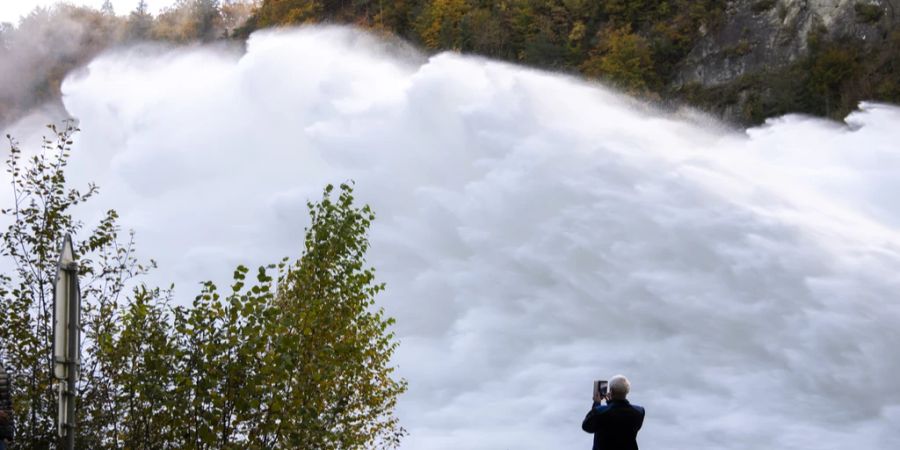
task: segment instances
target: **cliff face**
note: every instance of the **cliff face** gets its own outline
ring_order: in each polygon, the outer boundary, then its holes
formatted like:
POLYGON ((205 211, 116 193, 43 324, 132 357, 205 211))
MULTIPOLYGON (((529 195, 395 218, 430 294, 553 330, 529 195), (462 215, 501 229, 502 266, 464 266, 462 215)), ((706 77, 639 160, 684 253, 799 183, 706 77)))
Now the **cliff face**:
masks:
POLYGON ((723 22, 713 30, 700 29, 701 37, 682 63, 673 84, 676 88, 691 83, 712 87, 732 82, 745 75, 771 71, 794 63, 809 55, 810 36, 831 42, 850 39, 869 47, 880 45, 887 37, 886 31, 896 19, 895 10, 900 10, 900 0, 737 0, 728 2, 723 22))

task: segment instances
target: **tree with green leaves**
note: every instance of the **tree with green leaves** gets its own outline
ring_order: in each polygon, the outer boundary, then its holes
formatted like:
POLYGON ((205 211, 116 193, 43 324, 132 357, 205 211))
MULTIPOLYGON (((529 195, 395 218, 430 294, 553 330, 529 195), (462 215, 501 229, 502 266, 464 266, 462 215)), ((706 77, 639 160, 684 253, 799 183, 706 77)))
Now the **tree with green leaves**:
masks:
POLYGON ((351 185, 342 185, 337 199, 332 199, 333 186, 327 186, 321 202, 309 204, 312 225, 307 229, 304 252, 298 260, 260 268, 252 285, 247 281, 248 268, 237 267, 229 295, 223 297, 216 286, 209 282, 190 308, 175 308, 175 322, 181 353, 174 383, 178 405, 176 422, 188 424, 188 448, 330 448, 353 449, 395 447, 405 433, 393 413, 398 396, 406 390, 406 381, 392 379, 391 356, 398 345, 389 327, 395 322, 375 305, 375 295, 385 287, 375 282, 373 269, 365 267, 365 254, 368 248, 367 230, 375 216, 368 206, 355 207, 351 185), (277 279, 268 273, 277 269, 277 279))
POLYGON ((646 40, 638 34, 632 33, 629 25, 621 28, 606 30, 603 34, 603 39, 591 58, 584 62, 582 69, 587 75, 606 80, 632 94, 646 94, 653 91, 657 86, 658 81, 654 70, 651 49, 646 40))
MULTIPOLYGON (((10 150, 6 170, 10 174, 13 199, 12 206, 1 211, 12 222, 2 236, 2 252, 14 265, 13 275, 2 280, 7 287, 0 303, 0 348, 10 369, 15 373, 14 398, 19 440, 34 448, 46 447, 55 441, 56 396, 50 381, 49 370, 51 366, 53 287, 60 243, 66 234, 85 236, 75 244, 80 251, 79 264, 83 303, 83 334, 89 339, 104 335, 115 320, 119 299, 129 281, 150 269, 154 263, 140 264, 134 254, 133 240, 120 241, 116 211, 109 210, 93 229, 85 231, 83 223, 72 218, 70 209, 93 198, 99 189, 91 183, 84 191, 67 187, 65 172, 76 127, 72 122, 65 122, 62 127, 50 126, 52 137, 43 139, 41 150, 27 157, 16 141, 9 136, 10 150)), ((106 364, 96 346, 86 344, 78 396, 83 400, 78 410, 86 430, 102 426, 95 423, 102 414, 94 399, 104 398, 107 385, 103 374, 106 364)))
POLYGON ((50 127, 55 136, 44 140, 41 150, 28 158, 12 137, 7 167, 12 179, 13 206, 1 211, 13 222, 2 236, 2 251, 16 267, 11 276, 0 276, 0 350, 15 378, 13 396, 19 448, 50 448, 55 440, 56 395, 50 384, 53 286, 60 241, 67 234, 87 236, 77 243, 83 314, 82 370, 78 387, 76 448, 107 449, 149 449, 394 448, 405 433, 393 413, 398 396, 406 390, 406 381, 394 379, 390 360, 398 344, 390 327, 395 322, 376 306, 375 297, 385 286, 375 282, 374 269, 366 266, 367 232, 374 215, 368 206, 356 207, 351 185, 341 185, 338 194, 328 185, 320 202, 308 204, 311 220, 300 259, 260 268, 251 282, 248 268, 237 267, 230 291, 224 295, 209 281, 190 306, 172 306, 172 292, 134 283, 155 264, 138 263, 132 237, 120 242, 116 213, 112 210, 89 232, 70 214, 73 207, 91 199, 99 190, 92 183, 84 191, 68 188, 65 172, 76 127, 67 121, 62 128, 50 127))
POLYGON ((139 0, 139 1, 135 9, 130 13, 127 24, 127 38, 135 40, 141 40, 149 38, 151 29, 153 25, 153 17, 149 11, 148 7, 145 0, 139 0))
POLYGON ((384 285, 375 283, 374 270, 365 266, 365 254, 369 245, 366 233, 375 215, 368 206, 356 208, 350 185, 343 184, 336 200, 331 200, 332 186, 326 187, 323 199, 317 203, 310 203, 311 226, 307 229, 304 255, 281 276, 276 303, 279 312, 276 323, 278 332, 272 333, 278 358, 270 367, 285 371, 297 371, 297 376, 272 378, 283 389, 285 404, 278 404, 274 412, 281 416, 281 429, 276 432, 278 442, 288 447, 327 448, 372 448, 377 444, 389 447, 397 444, 404 432, 392 414, 398 395, 405 391, 405 382, 393 380, 390 358, 397 345, 389 328, 395 322, 375 306, 375 295, 384 289, 384 285))
POLYGON ((109 16, 114 16, 115 12, 114 7, 111 1, 112 0, 105 0, 101 7, 100 11, 104 14, 111 15, 109 16))
POLYGON ((138 286, 118 314, 118 320, 114 325, 114 330, 97 343, 107 362, 108 371, 104 380, 108 384, 109 396, 104 405, 110 412, 107 432, 95 435, 82 432, 79 436, 84 448, 110 448, 149 449, 184 448, 178 436, 181 426, 174 421, 172 380, 175 375, 178 351, 171 321, 170 293, 138 286))

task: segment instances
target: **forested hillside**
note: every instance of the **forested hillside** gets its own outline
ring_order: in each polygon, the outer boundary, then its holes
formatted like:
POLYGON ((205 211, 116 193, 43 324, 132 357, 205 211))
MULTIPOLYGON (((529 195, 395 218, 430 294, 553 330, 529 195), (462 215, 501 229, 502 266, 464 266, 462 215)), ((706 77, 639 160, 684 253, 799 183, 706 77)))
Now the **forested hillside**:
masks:
POLYGON ((0 63, 0 121, 18 116, 22 110, 58 96, 58 85, 65 73, 111 45, 150 40, 180 43, 218 39, 241 39, 262 28, 324 22, 356 25, 376 32, 399 36, 430 52, 448 50, 477 54, 542 68, 580 74, 607 82, 633 95, 672 106, 689 104, 738 123, 756 123, 775 115, 796 111, 840 119, 863 99, 900 103, 900 34, 892 0, 831 0, 829 12, 797 0, 504 0, 500 1, 468 0, 183 0, 157 17, 152 17, 141 0, 133 12, 117 16, 110 6, 101 11, 65 6, 34 12, 15 27, 7 24, 0 31, 0 56, 27 54, 28 68, 0 63), (31 71, 38 75, 22 80, 20 75, 31 71), (58 23, 77 24, 62 28, 58 23))
POLYGON ((484 55, 550 69, 584 73, 589 76, 607 78, 632 93, 658 93, 673 75, 674 67, 691 49, 701 27, 713 27, 721 18, 725 1, 721 0, 674 0, 669 2, 624 0, 599 1, 581 0, 521 0, 504 1, 462 0, 411 0, 392 2, 369 2, 265 0, 248 25, 249 29, 296 23, 320 21, 350 22, 394 33, 433 51, 448 49, 484 55))

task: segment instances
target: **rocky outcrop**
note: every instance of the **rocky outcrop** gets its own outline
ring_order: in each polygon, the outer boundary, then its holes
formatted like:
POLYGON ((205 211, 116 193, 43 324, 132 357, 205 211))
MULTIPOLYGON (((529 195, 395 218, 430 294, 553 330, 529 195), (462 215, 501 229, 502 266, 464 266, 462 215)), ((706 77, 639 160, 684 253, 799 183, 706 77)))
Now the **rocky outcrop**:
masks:
POLYGON ((867 45, 877 45, 885 39, 887 30, 900 13, 900 0, 735 0, 728 2, 722 22, 710 30, 700 29, 701 38, 682 63, 673 84, 676 88, 693 83, 708 87, 726 84, 746 75, 784 67, 808 55, 811 37, 832 40, 852 38, 867 45))

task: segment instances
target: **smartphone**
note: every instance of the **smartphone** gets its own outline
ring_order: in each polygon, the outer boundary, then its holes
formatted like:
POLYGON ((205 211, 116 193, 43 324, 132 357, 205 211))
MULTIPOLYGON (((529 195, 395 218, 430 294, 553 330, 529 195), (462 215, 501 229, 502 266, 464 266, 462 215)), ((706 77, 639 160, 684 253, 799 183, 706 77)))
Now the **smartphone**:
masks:
POLYGON ((595 395, 599 394, 601 397, 605 397, 607 395, 608 387, 608 381, 604 380, 598 380, 594 382, 594 393, 595 395))

